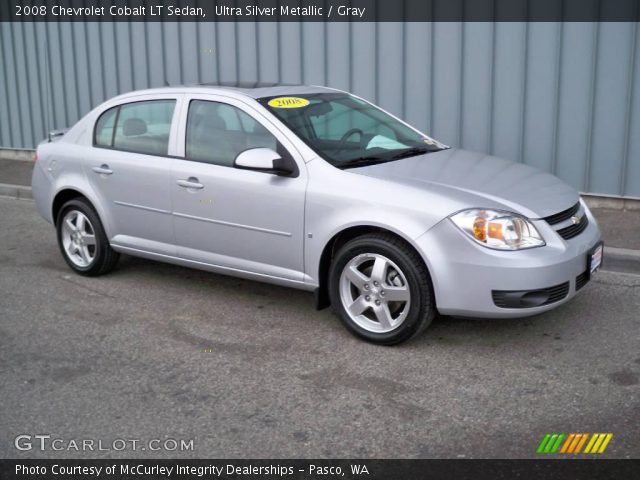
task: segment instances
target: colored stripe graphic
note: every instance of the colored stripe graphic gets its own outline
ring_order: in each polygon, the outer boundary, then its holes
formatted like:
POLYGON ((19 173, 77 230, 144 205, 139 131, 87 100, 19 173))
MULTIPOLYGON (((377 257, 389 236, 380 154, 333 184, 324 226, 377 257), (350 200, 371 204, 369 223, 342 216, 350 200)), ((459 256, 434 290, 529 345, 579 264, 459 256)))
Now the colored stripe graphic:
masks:
POLYGON ((581 436, 581 438, 578 444, 574 453, 577 454, 581 451, 589 435, 588 433, 582 433, 581 436))
POLYGON ((571 433, 567 434, 554 432, 545 434, 537 448, 537 454, 553 454, 557 453, 564 454, 577 454, 581 453, 590 454, 602 454, 613 437, 613 433, 571 433))

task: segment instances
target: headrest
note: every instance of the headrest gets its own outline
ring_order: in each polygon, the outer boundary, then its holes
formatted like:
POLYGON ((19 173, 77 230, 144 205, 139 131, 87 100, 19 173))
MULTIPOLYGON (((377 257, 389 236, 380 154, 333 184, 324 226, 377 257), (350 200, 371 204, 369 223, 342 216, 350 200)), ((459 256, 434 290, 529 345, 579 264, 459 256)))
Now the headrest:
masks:
POLYGON ((123 133, 125 137, 142 135, 147 133, 147 126, 145 121, 139 118, 129 118, 124 121, 123 128, 123 133))

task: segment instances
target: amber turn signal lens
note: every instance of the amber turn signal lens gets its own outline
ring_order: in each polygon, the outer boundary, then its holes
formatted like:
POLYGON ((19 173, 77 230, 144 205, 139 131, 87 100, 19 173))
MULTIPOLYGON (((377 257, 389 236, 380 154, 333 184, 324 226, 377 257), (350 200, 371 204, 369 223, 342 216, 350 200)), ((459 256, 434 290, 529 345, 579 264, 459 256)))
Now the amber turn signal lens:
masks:
POLYGON ((503 239, 503 237, 502 224, 500 223, 490 222, 488 228, 488 236, 492 238, 499 239, 503 239))
POLYGON ((480 241, 486 241, 486 219, 482 217, 477 217, 473 224, 473 232, 475 237, 480 241))

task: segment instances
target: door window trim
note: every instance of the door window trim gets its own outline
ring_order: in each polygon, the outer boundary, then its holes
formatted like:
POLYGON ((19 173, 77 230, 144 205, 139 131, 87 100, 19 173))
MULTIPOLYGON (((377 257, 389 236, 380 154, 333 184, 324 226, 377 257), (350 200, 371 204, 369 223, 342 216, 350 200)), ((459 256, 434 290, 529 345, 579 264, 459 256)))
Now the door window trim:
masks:
MULTIPOLYGON (((176 153, 173 158, 191 162, 208 164, 213 167, 230 168, 247 173, 249 171, 223 165, 188 158, 186 155, 186 144, 187 138, 186 134, 189 109, 191 102, 195 100, 215 102, 237 108, 244 112, 266 129, 270 134, 274 136, 277 142, 297 165, 297 173, 293 176, 283 178, 294 178, 300 176, 300 172, 305 171, 300 167, 305 165, 303 157, 292 141, 279 129, 273 124, 269 118, 255 107, 235 97, 226 96, 218 93, 185 93, 181 101, 182 105, 180 113, 179 126, 176 141, 176 153)), ((255 173, 266 173, 260 172, 252 172, 255 173)))

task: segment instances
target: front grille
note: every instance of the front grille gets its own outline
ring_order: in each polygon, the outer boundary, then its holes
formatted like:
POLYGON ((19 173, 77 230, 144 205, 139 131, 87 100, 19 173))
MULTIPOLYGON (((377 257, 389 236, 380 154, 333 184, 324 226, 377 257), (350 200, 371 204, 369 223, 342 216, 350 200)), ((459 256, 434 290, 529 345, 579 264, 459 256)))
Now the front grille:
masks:
POLYGON ((576 288, 575 286, 576 291, 580 290, 583 286, 587 284, 590 279, 590 276, 588 271, 586 271, 576 277, 576 288))
POLYGON ((495 290, 492 291, 492 298, 495 305, 501 308, 529 308, 547 305, 564 299, 569 294, 569 281, 564 283, 542 289, 515 291, 511 290, 507 291, 495 290))
POLYGON ((563 239, 567 240, 575 237, 581 233, 587 228, 588 224, 588 219, 586 215, 584 215, 579 223, 571 225, 562 229, 556 231, 563 239))
POLYGON ((559 225, 559 227, 554 228, 561 237, 566 240, 576 237, 586 229, 589 223, 588 218, 581 209, 580 201, 568 209, 553 215, 543 218, 550 226, 559 225), (568 221, 572 221, 570 225, 559 228, 561 224, 566 225, 568 221))
POLYGON ((550 216, 543 218, 545 221, 551 225, 554 225, 560 223, 569 219, 579 211, 580 205, 580 201, 570 208, 566 210, 550 216))

